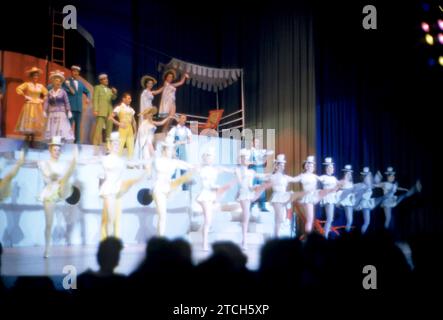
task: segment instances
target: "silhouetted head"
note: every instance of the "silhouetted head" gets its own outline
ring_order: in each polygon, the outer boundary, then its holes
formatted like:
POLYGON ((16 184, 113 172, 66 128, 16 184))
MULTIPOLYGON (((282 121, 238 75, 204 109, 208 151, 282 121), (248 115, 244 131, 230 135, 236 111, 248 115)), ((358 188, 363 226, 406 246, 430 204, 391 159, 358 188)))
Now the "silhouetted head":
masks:
POLYGON ((121 240, 115 237, 109 237, 104 240, 100 242, 98 251, 97 256, 97 260, 100 267, 100 272, 106 274, 112 274, 115 268, 119 265, 120 253, 123 248, 123 245, 121 240))

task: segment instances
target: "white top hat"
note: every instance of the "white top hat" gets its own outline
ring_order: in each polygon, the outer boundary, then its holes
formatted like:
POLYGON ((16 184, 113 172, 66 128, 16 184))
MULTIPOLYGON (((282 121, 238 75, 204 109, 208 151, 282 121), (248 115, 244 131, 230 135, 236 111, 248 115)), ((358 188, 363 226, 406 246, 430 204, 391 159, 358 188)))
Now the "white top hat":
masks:
POLYGON ((62 137, 60 136, 54 136, 50 139, 52 140, 47 144, 50 146, 54 145, 58 145, 61 146, 62 144, 62 137))
POLYGON ((349 172, 353 172, 352 167, 350 164, 347 164, 342 170, 342 171, 349 172))
POLYGON ((108 78, 108 75, 105 73, 101 73, 100 75, 99 73, 98 79, 100 80, 106 78, 108 78))
POLYGON ((312 156, 308 156, 305 162, 306 163, 315 163, 315 157, 311 155, 312 156))
POLYGON ((369 167, 364 167, 362 172, 360 172, 362 176, 363 175, 367 175, 371 173, 369 167))
POLYGON ((71 68, 71 70, 76 70, 81 71, 81 70, 80 66, 76 65, 72 65, 71 68))
POLYGON ((334 164, 331 157, 326 157, 324 160, 323 166, 324 165, 334 165, 334 164))
POLYGON ((115 141, 119 140, 119 132, 117 131, 115 131, 111 133, 110 136, 110 141, 115 141))
POLYGON ((285 156, 285 154, 278 154, 275 160, 273 161, 276 163, 286 163, 285 156))
POLYGON ((63 80, 64 82, 65 77, 64 76, 64 72, 57 70, 50 72, 49 80, 51 81, 55 78, 60 78, 62 82, 63 80))
POLYGON ((250 155, 250 150, 243 148, 240 151, 239 156, 241 157, 245 157, 249 159, 250 155))
POLYGON ((388 167, 385 173, 385 175, 395 175, 396 173, 393 168, 394 167, 388 167))

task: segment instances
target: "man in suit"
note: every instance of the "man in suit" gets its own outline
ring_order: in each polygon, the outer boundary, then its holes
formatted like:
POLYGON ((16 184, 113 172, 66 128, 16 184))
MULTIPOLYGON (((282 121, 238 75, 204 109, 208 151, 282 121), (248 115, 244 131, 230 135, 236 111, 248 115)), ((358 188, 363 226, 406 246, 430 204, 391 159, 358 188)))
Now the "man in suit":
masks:
POLYGON ((79 77, 81 69, 79 66, 73 65, 71 68, 71 77, 67 78, 63 86, 65 90, 68 94, 68 98, 71 106, 71 111, 73 115, 71 119, 70 118, 71 124, 75 122, 75 139, 76 143, 80 143, 80 134, 82 113, 83 103, 83 94, 87 95, 87 104, 89 104, 90 97, 90 93, 79 77))
POLYGON ((105 126, 106 130, 106 140, 109 140, 113 127, 113 122, 108 118, 113 111, 112 101, 117 98, 117 89, 113 87, 109 89, 109 83, 108 76, 103 73, 98 76, 100 84, 94 87, 93 100, 93 105, 94 115, 96 118, 96 126, 93 139, 93 144, 98 145, 102 144, 102 130, 105 126))

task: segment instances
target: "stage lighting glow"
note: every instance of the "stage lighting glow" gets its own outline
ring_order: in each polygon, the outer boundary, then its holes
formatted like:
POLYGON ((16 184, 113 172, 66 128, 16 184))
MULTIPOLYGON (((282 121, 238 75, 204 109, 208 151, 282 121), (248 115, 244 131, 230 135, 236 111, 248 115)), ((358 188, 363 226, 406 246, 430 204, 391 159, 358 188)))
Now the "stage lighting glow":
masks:
POLYGON ((429 58, 428 60, 428 64, 431 68, 432 67, 434 66, 436 62, 435 59, 431 58, 429 58))
POLYGON ((421 25, 422 30, 425 32, 429 32, 430 28, 428 23, 424 22, 422 22, 421 25))
POLYGON ((426 34, 425 39, 426 43, 430 44, 428 45, 433 45, 434 43, 434 39, 430 34, 426 34))
POLYGON ((439 63, 442 67, 443 65, 443 56, 440 56, 438 60, 439 63))
POLYGON ((429 11, 430 7, 431 6, 427 3, 422 3, 422 8, 425 12, 429 11))
POLYGON ((440 44, 443 44, 443 33, 439 33, 438 36, 438 40, 440 44))
POLYGON ((442 31, 443 29, 443 19, 438 19, 437 24, 438 22, 438 26, 442 31))

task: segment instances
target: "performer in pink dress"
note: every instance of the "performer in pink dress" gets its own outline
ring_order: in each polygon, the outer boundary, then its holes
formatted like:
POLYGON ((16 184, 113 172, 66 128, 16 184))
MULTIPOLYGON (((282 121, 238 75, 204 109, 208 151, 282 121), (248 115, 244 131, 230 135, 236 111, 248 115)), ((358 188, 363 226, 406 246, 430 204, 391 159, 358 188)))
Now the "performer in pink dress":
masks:
MULTIPOLYGON (((176 110, 176 88, 183 85, 188 77, 190 76, 186 73, 184 74, 180 81, 174 83, 172 82, 176 77, 176 72, 174 69, 170 69, 165 72, 163 77, 164 81, 163 90, 160 103, 159 110, 159 117, 171 116, 175 116, 176 110)), ((167 132, 169 128, 170 121, 163 127, 162 132, 167 132)))

